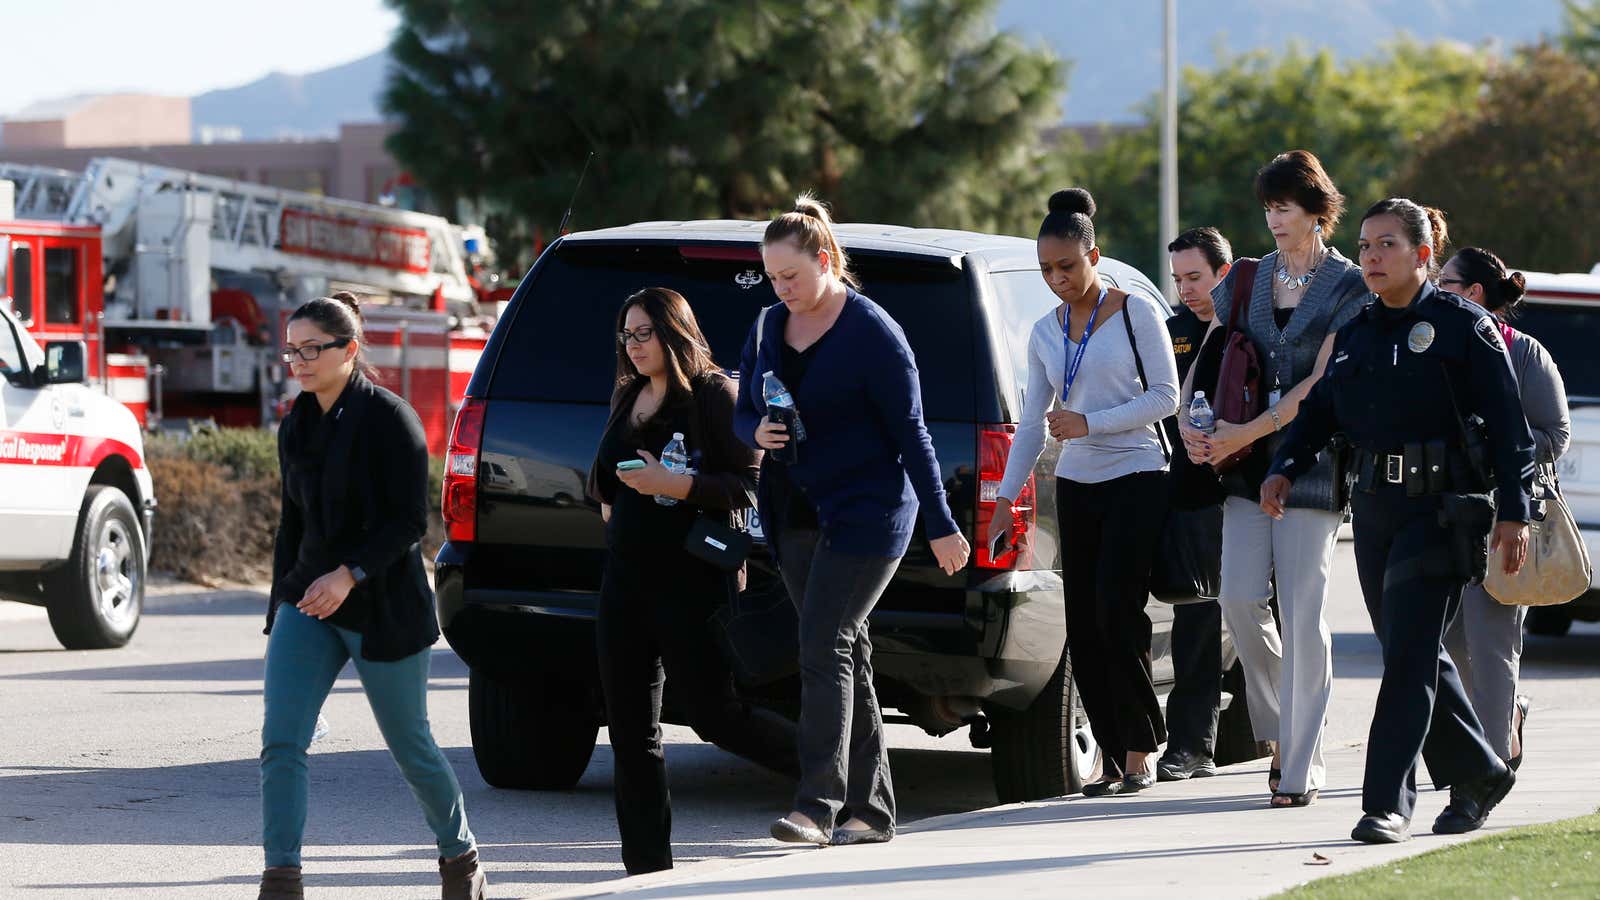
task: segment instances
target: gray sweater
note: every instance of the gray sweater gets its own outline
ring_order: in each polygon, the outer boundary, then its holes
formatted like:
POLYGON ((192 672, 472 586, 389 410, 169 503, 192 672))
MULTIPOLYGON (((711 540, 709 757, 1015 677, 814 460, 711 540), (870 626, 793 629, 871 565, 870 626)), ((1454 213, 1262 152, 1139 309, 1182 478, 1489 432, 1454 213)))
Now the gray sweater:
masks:
MULTIPOLYGON (((1159 422, 1177 410, 1178 378, 1172 346, 1165 323, 1171 312, 1155 300, 1136 292, 1130 293, 1123 310, 1106 319, 1094 332, 1064 408, 1085 414, 1089 435, 1065 442, 1056 469, 1057 476, 1085 483, 1102 482, 1136 472, 1165 470, 1168 464, 1158 436, 1159 422), (1133 350, 1128 341, 1124 317, 1128 315, 1148 382, 1148 390, 1140 386, 1133 350)), ((1034 324, 1028 343, 1029 380, 1023 399, 1023 412, 999 492, 1001 496, 1014 500, 1043 450, 1048 433, 1045 415, 1060 397, 1068 359, 1058 312, 1053 310, 1034 324)), ((1075 355, 1080 349, 1074 340, 1072 348, 1075 355)))
POLYGON ((1570 444, 1570 418, 1563 380, 1554 361, 1538 340, 1517 330, 1508 346, 1514 373, 1518 381, 1524 413, 1535 441, 1536 460, 1541 463, 1552 464, 1564 455, 1570 444))

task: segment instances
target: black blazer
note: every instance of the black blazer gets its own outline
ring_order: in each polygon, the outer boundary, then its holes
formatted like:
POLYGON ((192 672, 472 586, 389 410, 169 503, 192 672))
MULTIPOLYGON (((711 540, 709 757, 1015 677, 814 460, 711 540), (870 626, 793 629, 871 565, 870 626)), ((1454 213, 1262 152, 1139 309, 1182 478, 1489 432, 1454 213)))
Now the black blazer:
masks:
MULTIPOLYGON (((368 576, 351 593, 364 592, 370 599, 371 614, 362 636, 361 657, 381 662, 406 658, 434 644, 440 634, 434 610, 434 597, 422 562, 420 542, 426 532, 428 516, 428 451, 420 418, 404 400, 357 373, 345 391, 343 421, 324 458, 319 515, 334 557, 350 567, 359 566, 368 576)), ((274 551, 274 586, 291 570, 297 558, 303 529, 300 509, 285 496, 274 551)), ((287 452, 317 401, 310 392, 302 392, 279 428, 280 471, 287 473, 287 452)), ((266 631, 270 632, 278 601, 269 602, 266 631)))
MULTIPOLYGON (((737 387, 734 381, 719 372, 703 375, 692 384, 694 407, 688 437, 691 448, 699 448, 701 455, 686 502, 707 511, 714 511, 717 516, 754 507, 762 452, 746 446, 734 433, 733 416, 737 387)), ((649 379, 636 378, 616 388, 612 396, 609 416, 600 441, 602 447, 607 433, 625 425, 634 403, 649 379)), ((603 477, 598 452, 587 478, 587 495, 596 503, 613 504, 616 486, 614 472, 603 477)), ((745 570, 742 565, 735 577, 741 591, 745 584, 745 570)))

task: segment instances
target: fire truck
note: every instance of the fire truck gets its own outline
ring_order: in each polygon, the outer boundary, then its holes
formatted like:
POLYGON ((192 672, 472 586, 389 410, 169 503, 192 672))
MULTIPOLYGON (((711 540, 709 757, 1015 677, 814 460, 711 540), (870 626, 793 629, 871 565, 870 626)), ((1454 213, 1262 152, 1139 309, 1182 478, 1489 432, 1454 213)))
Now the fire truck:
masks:
POLYGON ((491 296, 471 274, 470 246, 482 238, 439 216, 347 201, 115 158, 96 158, 81 172, 0 163, 0 180, 14 185, 14 212, 0 207, 0 254, 6 259, 0 288, 16 318, 37 342, 84 341, 88 382, 127 405, 143 427, 194 419, 235 426, 267 425, 278 418, 293 387, 274 358, 287 316, 303 301, 346 288, 362 296, 367 350, 385 385, 406 397, 419 412, 433 452, 442 452, 451 418, 493 324, 491 296))

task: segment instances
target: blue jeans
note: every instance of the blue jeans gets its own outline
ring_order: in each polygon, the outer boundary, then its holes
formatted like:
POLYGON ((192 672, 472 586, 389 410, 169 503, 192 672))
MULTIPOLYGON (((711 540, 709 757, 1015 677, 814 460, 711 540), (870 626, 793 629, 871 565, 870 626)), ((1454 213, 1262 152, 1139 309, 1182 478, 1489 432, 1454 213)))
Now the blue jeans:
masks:
POLYGON ((289 603, 279 607, 270 635, 266 658, 261 763, 263 838, 267 866, 300 866, 309 784, 306 754, 320 709, 345 662, 353 659, 367 698, 390 751, 436 837, 441 857, 453 858, 473 849, 476 843, 467 823, 462 792, 449 764, 432 737, 426 709, 430 649, 394 662, 367 661, 360 656, 361 635, 307 616, 289 603))

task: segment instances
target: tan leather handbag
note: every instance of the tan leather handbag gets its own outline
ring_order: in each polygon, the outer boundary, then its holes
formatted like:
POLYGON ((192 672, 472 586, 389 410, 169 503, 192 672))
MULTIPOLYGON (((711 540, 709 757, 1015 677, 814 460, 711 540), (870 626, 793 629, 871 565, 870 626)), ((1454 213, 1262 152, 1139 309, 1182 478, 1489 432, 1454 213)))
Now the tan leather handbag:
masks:
POLYGON ((1492 561, 1483 584, 1487 592, 1502 604, 1518 606, 1542 606, 1566 603, 1586 592, 1591 584, 1592 565, 1581 534, 1552 474, 1542 466, 1535 494, 1544 493, 1535 503, 1536 511, 1531 520, 1527 559, 1521 571, 1515 576, 1505 575, 1498 561, 1492 561), (1543 508, 1542 516, 1536 510, 1541 504, 1543 508))

